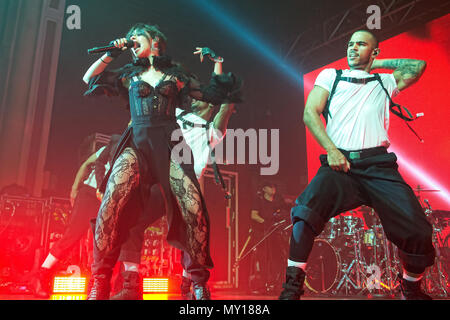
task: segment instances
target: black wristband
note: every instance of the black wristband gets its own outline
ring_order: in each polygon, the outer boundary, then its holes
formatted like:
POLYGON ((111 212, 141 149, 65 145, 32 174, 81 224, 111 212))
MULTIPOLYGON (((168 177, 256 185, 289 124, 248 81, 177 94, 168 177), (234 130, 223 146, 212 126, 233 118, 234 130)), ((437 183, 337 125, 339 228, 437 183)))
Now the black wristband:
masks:
POLYGON ((106 52, 106 54, 110 57, 114 59, 115 58, 116 58, 121 55, 124 51, 122 49, 116 48, 118 49, 113 49, 106 52))

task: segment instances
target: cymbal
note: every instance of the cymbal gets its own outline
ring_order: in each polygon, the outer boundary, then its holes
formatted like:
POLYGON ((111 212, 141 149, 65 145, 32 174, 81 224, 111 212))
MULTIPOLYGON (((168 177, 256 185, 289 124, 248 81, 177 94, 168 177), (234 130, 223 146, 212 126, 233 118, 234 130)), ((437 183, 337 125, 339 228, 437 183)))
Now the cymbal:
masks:
POLYGON ((423 186, 419 184, 418 184, 416 188, 412 190, 414 190, 416 192, 439 192, 440 190, 427 189, 423 188, 423 186))

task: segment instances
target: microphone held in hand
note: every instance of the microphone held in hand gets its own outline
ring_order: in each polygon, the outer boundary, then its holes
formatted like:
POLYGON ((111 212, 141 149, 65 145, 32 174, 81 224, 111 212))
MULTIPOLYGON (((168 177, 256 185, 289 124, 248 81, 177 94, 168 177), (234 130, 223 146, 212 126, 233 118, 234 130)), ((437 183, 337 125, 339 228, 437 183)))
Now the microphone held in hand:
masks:
MULTIPOLYGON (((117 47, 114 45, 114 41, 111 41, 109 45, 100 47, 95 47, 87 50, 88 54, 93 54, 106 52, 116 50, 122 50, 122 49, 117 47)), ((125 42, 125 47, 128 48, 133 48, 135 44, 135 42, 131 40, 127 40, 126 44, 125 42)))

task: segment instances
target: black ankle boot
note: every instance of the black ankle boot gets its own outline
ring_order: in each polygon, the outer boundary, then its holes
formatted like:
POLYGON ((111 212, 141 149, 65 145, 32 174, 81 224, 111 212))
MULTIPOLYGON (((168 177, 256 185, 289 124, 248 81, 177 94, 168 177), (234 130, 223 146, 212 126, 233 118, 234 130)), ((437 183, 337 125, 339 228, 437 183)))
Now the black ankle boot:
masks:
POLYGON ((300 300, 300 296, 304 294, 303 285, 305 280, 306 274, 301 268, 293 267, 287 267, 286 272, 286 282, 282 286, 284 289, 279 296, 279 300, 300 300))
POLYGON ((194 282, 193 285, 193 295, 195 300, 211 300, 211 295, 208 286, 207 287, 206 283, 202 283, 194 282))
POLYGON ((51 285, 52 276, 52 272, 50 269, 41 267, 38 272, 36 278, 32 280, 32 289, 34 296, 40 298, 44 299, 48 299, 50 297, 51 285))
POLYGON ((111 279, 111 273, 106 274, 104 273, 100 273, 98 274, 92 275, 91 281, 92 280, 89 291, 88 295, 87 300, 109 300, 111 285, 110 283, 111 279))
POLYGON ((421 280, 415 282, 413 281, 409 281, 404 279, 400 273, 398 275, 398 279, 400 283, 401 297, 402 300, 432 300, 432 298, 421 290, 421 280))
POLYGON ((143 300, 141 285, 140 276, 138 272, 129 271, 125 271, 122 273, 123 279, 123 287, 121 291, 109 299, 112 300, 143 300))
POLYGON ((181 296, 183 300, 194 300, 195 298, 192 292, 191 293, 191 288, 192 280, 186 277, 182 276, 182 280, 180 288, 181 294, 181 296))

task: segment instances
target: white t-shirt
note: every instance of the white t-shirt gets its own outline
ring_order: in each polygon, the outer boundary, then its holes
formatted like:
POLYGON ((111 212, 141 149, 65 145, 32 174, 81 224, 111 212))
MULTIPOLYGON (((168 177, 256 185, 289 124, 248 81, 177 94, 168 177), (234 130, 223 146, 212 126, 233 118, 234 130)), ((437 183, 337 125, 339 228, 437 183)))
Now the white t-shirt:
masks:
MULTIPOLYGON (((97 189, 97 185, 95 177, 95 170, 92 170, 89 176, 83 183, 87 185, 93 187, 91 188, 97 189)), ((106 146, 102 146, 96 153, 96 154, 97 159, 104 150, 105 150, 106 146)), ((109 160, 105 165, 105 173, 109 171, 110 167, 110 165, 109 160)))
MULTIPOLYGON (((366 149, 381 146, 389 147, 390 143, 388 136, 389 120, 389 99, 385 92, 377 80, 372 81, 365 84, 357 84, 341 80, 337 86, 329 107, 330 114, 326 128, 326 132, 337 148, 343 149, 348 151, 366 149)), ((329 68, 322 71, 316 79, 315 84, 331 92, 336 76, 336 70, 329 68)), ((391 96, 393 96, 398 93, 397 85, 393 74, 379 74, 384 86, 391 96)), ((342 77, 363 78, 373 77, 373 75, 361 70, 351 70, 347 69, 342 71, 342 77)))
MULTIPOLYGON (((201 178, 202 175, 208 163, 210 155, 210 148, 214 148, 223 138, 220 130, 214 129, 212 124, 211 124, 207 133, 206 128, 186 126, 186 130, 182 121, 177 119, 177 121, 182 131, 183 136, 192 151, 194 159, 194 168, 197 178, 201 178), (210 147, 208 146, 208 139, 210 142, 210 147)), ((183 116, 184 119, 193 123, 201 125, 205 124, 208 122, 200 117, 192 113, 189 113, 183 116)), ((178 116, 184 111, 178 108, 176 110, 176 116, 178 116)))

